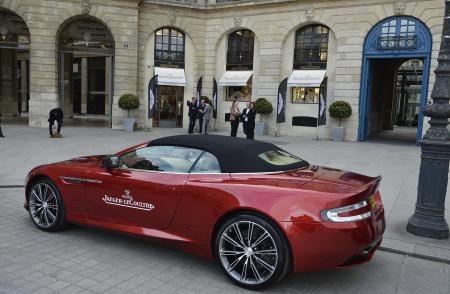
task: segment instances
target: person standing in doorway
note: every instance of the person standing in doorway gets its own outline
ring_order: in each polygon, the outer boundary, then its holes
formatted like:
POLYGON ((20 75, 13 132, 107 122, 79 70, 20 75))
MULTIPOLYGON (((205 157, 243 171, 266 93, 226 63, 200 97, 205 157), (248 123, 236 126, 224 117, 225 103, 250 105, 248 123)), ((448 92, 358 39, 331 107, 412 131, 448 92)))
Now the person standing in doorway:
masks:
POLYGON ((240 118, 241 113, 238 106, 238 102, 237 99, 235 99, 232 104, 230 108, 230 115, 231 131, 231 135, 232 137, 236 137, 239 124, 240 118))
POLYGON ((187 104, 188 108, 189 124, 188 133, 191 134, 193 133, 195 125, 195 122, 197 118, 198 112, 197 102, 195 97, 192 97, 191 101, 188 101, 187 104))
POLYGON ((246 116, 248 120, 246 129, 246 133, 247 139, 251 139, 254 140, 255 123, 256 115, 255 104, 254 102, 250 102, 249 105, 249 109, 246 114, 246 116))
POLYGON ((61 108, 53 108, 49 113, 49 120, 48 118, 49 126, 49 137, 52 138, 60 138, 64 137, 61 134, 61 129, 63 121, 63 112, 61 108), (57 124, 57 132, 55 135, 53 132, 53 127, 56 120, 57 124))
POLYGON ((203 117, 203 131, 202 129, 203 134, 207 135, 208 130, 209 122, 211 118, 212 110, 212 108, 206 100, 202 100, 202 108, 200 111, 203 117))

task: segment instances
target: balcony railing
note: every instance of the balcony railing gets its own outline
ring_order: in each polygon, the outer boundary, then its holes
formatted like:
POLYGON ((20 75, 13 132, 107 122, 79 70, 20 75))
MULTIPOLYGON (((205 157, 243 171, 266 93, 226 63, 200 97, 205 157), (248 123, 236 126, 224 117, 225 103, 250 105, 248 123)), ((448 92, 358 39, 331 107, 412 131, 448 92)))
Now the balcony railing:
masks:
POLYGON ((377 41, 377 49, 382 50, 389 50, 410 49, 416 49, 417 47, 418 39, 416 35, 412 36, 403 36, 383 37, 379 37, 377 41))

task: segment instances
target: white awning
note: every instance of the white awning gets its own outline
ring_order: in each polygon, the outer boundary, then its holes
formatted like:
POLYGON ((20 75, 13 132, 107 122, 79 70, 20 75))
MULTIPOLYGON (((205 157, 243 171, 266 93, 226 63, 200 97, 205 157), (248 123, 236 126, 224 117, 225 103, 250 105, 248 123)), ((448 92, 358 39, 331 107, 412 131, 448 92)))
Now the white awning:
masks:
POLYGON ((288 80, 288 87, 306 87, 315 88, 320 87, 326 74, 326 70, 294 70, 290 76, 288 80))
POLYGON ((186 81, 184 69, 172 68, 155 67, 155 75, 158 75, 157 82, 158 80, 158 85, 181 86, 186 86, 186 81))
POLYGON ((226 71, 222 77, 218 82, 219 86, 246 86, 248 81, 252 75, 252 71, 226 71))

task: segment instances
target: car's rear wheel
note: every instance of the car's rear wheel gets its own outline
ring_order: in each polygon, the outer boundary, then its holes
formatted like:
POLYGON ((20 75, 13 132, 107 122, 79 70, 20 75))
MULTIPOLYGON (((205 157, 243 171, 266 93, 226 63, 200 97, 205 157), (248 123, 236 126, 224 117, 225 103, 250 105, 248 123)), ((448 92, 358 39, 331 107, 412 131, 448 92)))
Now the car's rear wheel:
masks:
POLYGON ((261 217, 253 215, 246 214, 235 216, 224 222, 218 231, 215 238, 215 255, 227 277, 239 286, 250 289, 260 289, 265 288, 279 281, 289 272, 291 261, 288 242, 279 228, 267 220, 261 217))
POLYGON ((52 181, 48 179, 40 179, 33 183, 28 192, 28 203, 30 216, 34 224, 40 229, 46 231, 56 231, 61 229, 66 226, 65 213, 65 208, 59 191, 52 181))

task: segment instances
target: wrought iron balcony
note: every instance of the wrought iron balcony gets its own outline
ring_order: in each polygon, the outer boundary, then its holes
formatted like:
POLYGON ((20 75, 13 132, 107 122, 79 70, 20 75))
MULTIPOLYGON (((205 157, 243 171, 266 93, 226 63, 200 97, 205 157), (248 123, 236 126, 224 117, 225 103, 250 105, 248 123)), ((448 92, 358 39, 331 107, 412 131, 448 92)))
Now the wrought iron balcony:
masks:
POLYGON ((382 50, 389 50, 410 49, 416 49, 417 47, 418 39, 417 35, 413 35, 415 36, 403 36, 383 37, 379 37, 377 41, 377 49, 382 50))

